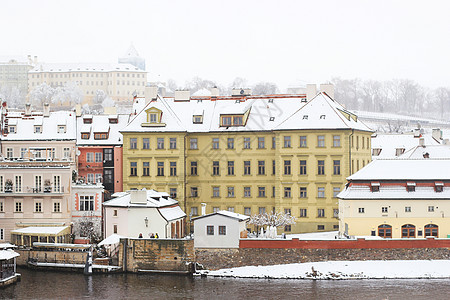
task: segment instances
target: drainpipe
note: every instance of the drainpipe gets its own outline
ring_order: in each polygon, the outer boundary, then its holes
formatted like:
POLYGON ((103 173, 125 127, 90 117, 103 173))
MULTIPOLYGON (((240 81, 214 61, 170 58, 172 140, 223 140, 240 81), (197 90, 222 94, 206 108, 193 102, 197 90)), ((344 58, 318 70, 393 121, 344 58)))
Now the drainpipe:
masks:
MULTIPOLYGON (((183 180, 184 196, 184 208, 185 214, 187 211, 187 198, 186 194, 187 190, 186 184, 187 185, 187 179, 186 173, 187 175, 186 152, 186 144, 187 134, 185 134, 183 141, 184 145, 183 146, 183 154, 184 172, 183 180)), ((185 227, 186 229, 186 226, 185 227)), ((191 231, 191 228, 190 229, 191 231)))
POLYGON ((352 129, 352 133, 349 136, 349 177, 352 173, 352 169, 351 166, 352 168, 351 152, 352 145, 351 144, 351 138, 352 138, 354 133, 354 129, 352 129))

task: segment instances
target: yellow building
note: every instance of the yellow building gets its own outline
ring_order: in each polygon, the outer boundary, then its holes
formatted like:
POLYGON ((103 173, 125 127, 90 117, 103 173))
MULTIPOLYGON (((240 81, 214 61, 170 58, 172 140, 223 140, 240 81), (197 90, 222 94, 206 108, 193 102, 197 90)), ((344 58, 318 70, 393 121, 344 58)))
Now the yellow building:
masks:
POLYGON ((357 236, 380 236, 386 238, 420 238, 431 236, 446 238, 450 233, 450 159, 393 159, 389 160, 377 159, 358 172, 349 177, 348 187, 338 195, 340 215, 340 233, 357 236))
POLYGON ((151 101, 140 99, 142 107, 122 132, 124 139, 123 157, 124 175, 124 190, 144 188, 167 192, 180 201, 180 205, 189 214, 196 216, 201 210, 202 205, 206 205, 206 213, 224 210, 249 215, 275 210, 289 213, 297 218, 297 223, 284 229, 293 233, 338 229, 337 195, 345 185, 347 176, 370 162, 370 139, 371 131, 352 114, 322 92, 309 101, 302 95, 235 96, 162 98, 158 97, 151 101))

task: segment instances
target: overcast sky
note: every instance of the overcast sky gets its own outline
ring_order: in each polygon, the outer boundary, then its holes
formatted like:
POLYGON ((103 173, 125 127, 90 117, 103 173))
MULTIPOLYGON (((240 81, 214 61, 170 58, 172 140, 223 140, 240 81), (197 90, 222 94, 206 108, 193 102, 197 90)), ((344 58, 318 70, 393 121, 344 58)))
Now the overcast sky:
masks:
POLYGON ((180 85, 194 76, 214 80, 223 85, 228 85, 236 77, 247 78, 251 84, 261 81, 274 82, 283 88, 292 85, 325 82, 333 77, 387 80, 394 78, 409 78, 431 88, 450 85, 450 1, 364 1, 326 0, 294 1, 248 1, 242 0, 210 1, 162 1, 89 1, 43 1, 0 0, 0 55, 37 55, 40 60, 46 62, 117 62, 117 57, 125 52, 132 41, 141 56, 145 57, 150 80, 165 80, 172 77, 180 85))

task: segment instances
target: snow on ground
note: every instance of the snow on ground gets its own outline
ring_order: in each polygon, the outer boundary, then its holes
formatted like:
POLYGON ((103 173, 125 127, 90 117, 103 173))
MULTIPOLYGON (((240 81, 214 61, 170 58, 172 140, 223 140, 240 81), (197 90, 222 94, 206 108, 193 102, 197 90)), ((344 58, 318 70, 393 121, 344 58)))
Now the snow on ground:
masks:
POLYGON ((332 231, 328 232, 318 232, 310 233, 296 234, 292 234, 286 235, 287 240, 288 239, 297 238, 300 240, 335 240, 338 235, 338 231, 332 231))
POLYGON ((218 277, 253 278, 297 279, 369 279, 395 279, 440 278, 450 278, 450 260, 392 260, 390 261, 339 261, 317 262, 264 266, 250 266, 227 269, 223 269, 215 271, 202 270, 196 275, 204 275, 218 277))

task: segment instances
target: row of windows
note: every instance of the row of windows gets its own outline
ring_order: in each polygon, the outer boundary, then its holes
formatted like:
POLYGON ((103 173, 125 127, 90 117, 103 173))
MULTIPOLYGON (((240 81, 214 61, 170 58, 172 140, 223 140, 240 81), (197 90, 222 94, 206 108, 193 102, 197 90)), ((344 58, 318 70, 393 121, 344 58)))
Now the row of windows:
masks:
MULTIPOLYGON (((406 224, 401 226, 401 238, 416 238, 416 226, 411 224, 406 224)), ((392 238, 392 226, 388 224, 383 224, 378 227, 378 236, 385 238, 392 238)), ((424 226, 424 237, 431 236, 438 237, 439 226, 435 224, 428 224, 424 226)), ((417 236, 423 236, 423 230, 417 230, 417 236)), ((375 231, 372 231, 372 235, 375 236, 375 231)))
MULTIPOLYGON (((318 218, 323 218, 327 217, 326 214, 326 209, 324 208, 318 208, 316 211, 315 217, 318 218)), ((299 214, 294 217, 305 218, 309 217, 307 208, 300 208, 299 210, 299 214)), ((257 212, 252 212, 251 207, 244 207, 244 215, 248 215, 249 216, 257 212)), ((191 214, 194 216, 198 215, 198 207, 191 207, 191 214)), ((267 212, 266 207, 259 207, 257 213, 260 214, 264 214, 267 212)), ((333 209, 333 217, 336 218, 338 217, 338 209, 333 209)), ((284 211, 285 214, 291 214, 292 211, 291 208, 285 208, 284 211)), ((220 211, 220 207, 213 207, 213 212, 217 212, 220 211)), ((235 208, 233 207, 228 207, 227 210, 231 212, 235 212, 235 208)))
MULTIPOLYGON (((266 141, 265 137, 257 137, 257 149, 266 149, 266 141)), ((189 138, 189 149, 195 150, 198 149, 198 138, 189 138)), ((252 149, 252 142, 250 137, 243 137, 243 149, 252 149)), ((284 148, 291 148, 291 136, 283 136, 283 144, 284 148)), ((226 145, 227 149, 235 149, 235 138, 227 138, 226 145)), ((317 147, 325 147, 325 136, 320 134, 317 138, 317 147)), ((333 147, 341 147, 341 140, 339 135, 333 135, 333 147)), ((212 138, 212 144, 211 142, 212 149, 220 149, 220 138, 212 138)), ((150 138, 142 138, 142 149, 150 149, 150 138)), ((300 136, 300 140, 299 147, 307 147, 307 136, 300 136)), ((130 149, 137 149, 137 138, 130 138, 130 149)), ((157 149, 164 149, 164 138, 157 138, 157 149)), ((170 138, 169 149, 176 149, 176 145, 177 141, 176 138, 170 138)), ((150 114, 150 123, 157 123, 157 114, 150 114)), ((275 149, 276 147, 276 138, 272 136, 272 148, 275 149)))
MULTIPOLYGON (((283 187, 283 198, 291 198, 294 196, 292 187, 283 187)), ((235 186, 226 186, 226 197, 231 198, 236 197, 235 190, 235 186)), ((266 186, 257 186, 257 197, 267 197, 266 186)), ((216 198, 221 197, 221 190, 220 186, 213 186, 211 197, 216 198)), ((245 198, 252 197, 252 190, 250 186, 244 186, 243 191, 243 197, 245 198)), ((307 187, 300 187, 298 197, 301 198, 308 198, 307 187)), ((325 198, 325 187, 317 187, 317 198, 325 198)), ((190 197, 199 197, 199 191, 198 187, 191 187, 190 192, 190 197)), ((337 197, 340 192, 340 187, 333 187, 333 197, 337 197)), ((275 186, 272 186, 272 197, 275 197, 275 186)))
MULTIPOLYGON (((207 225, 206 228, 206 234, 209 235, 215 235, 214 225, 207 225)), ((218 227, 218 235, 226 235, 226 226, 220 225, 218 227)))
MULTIPOLYGON (((16 201, 14 205, 14 212, 23 212, 23 205, 22 201, 16 201)), ((43 207, 42 202, 35 202, 34 205, 34 212, 43 212, 43 207)), ((53 204, 53 208, 52 212, 61 212, 61 203, 59 202, 54 202, 53 204)), ((5 212, 4 209, 4 203, 2 202, 0 202, 0 212, 5 212)))
MULTIPOLYGON (((435 183, 434 190, 435 192, 439 193, 444 191, 444 187, 443 183, 435 183)), ((380 184, 378 183, 372 183, 371 186, 371 191, 374 192, 379 192, 380 190, 380 184)), ((415 192, 416 190, 416 188, 415 183, 413 184, 407 184, 406 189, 407 192, 415 192)))
MULTIPOLYGON (((54 148, 50 148, 43 150, 36 149, 30 150, 31 149, 25 147, 21 147, 20 150, 20 154, 19 158, 50 158, 54 159, 55 157, 56 149, 54 148)), ((7 148, 6 151, 6 157, 9 158, 16 158, 14 148, 7 148)), ((64 157, 66 159, 70 157, 70 152, 71 154, 70 148, 64 146, 63 151, 63 159, 64 157)))
MULTIPOLYGON (((106 75, 106 73, 71 73, 73 72, 69 73, 63 73, 65 74, 60 73, 58 74, 50 73, 48 77, 51 78, 66 78, 71 77, 70 74, 73 77, 103 77, 104 74, 106 75)), ((117 73, 115 74, 111 73, 107 73, 108 77, 113 77, 111 76, 116 75, 116 77, 130 77, 130 73, 117 73)), ((132 78, 137 77, 135 78, 140 78, 141 74, 137 74, 133 73, 131 75, 132 78)), ((31 78, 40 78, 40 74, 31 74, 31 78)), ((44 79, 45 77, 46 79, 47 75, 48 74, 44 73, 42 74, 44 79)), ((143 78, 145 77, 145 74, 142 74, 142 79, 143 78)))
POLYGON ((356 148, 358 151, 360 144, 360 139, 361 141, 361 149, 367 148, 365 149, 370 149, 370 139, 369 137, 357 136, 353 136, 352 134, 351 138, 351 142, 352 148, 356 148), (356 139, 356 144, 355 142, 356 139))
POLYGON ((22 175, 16 175, 11 179, 5 179, 4 176, 0 176, 0 192, 2 193, 4 192, 9 193, 13 192, 17 193, 26 192, 34 192, 34 193, 43 191, 46 192, 50 192, 52 191, 56 193, 63 192, 64 188, 61 185, 61 178, 58 174, 53 176, 53 183, 49 179, 43 180, 41 175, 35 175, 34 179, 35 179, 33 188, 28 186, 24 189, 22 175), (42 183, 44 183, 44 189, 42 189, 42 183))
MULTIPOLYGON (((263 160, 258 160, 256 171, 258 175, 266 175, 266 162, 263 160)), ((292 169, 291 160, 283 160, 283 175, 292 175, 292 169)), ((216 176, 220 176, 221 172, 220 163, 219 161, 212 161, 212 171, 211 175, 216 176)), ((307 175, 307 160, 299 160, 299 175, 307 175)), ((325 175, 325 160, 317 160, 317 175, 325 175)), ((227 161, 226 167, 227 175, 235 175, 235 161, 227 161)), ((333 175, 341 175, 341 164, 340 160, 333 160, 333 175)), ((251 161, 244 161, 243 168, 243 175, 252 175, 251 161)), ((198 161, 190 161, 190 175, 198 175, 198 161)), ((150 162, 142 162, 142 176, 150 176, 150 162)), ((130 176, 138 176, 137 167, 137 162, 130 162, 130 176)), ((164 162, 157 162, 157 176, 164 176, 164 162)), ((176 162, 170 162, 170 176, 176 176, 176 162)), ((272 175, 275 175, 276 171, 276 161, 272 160, 272 175)))
POLYGON ((103 162, 103 153, 101 152, 87 152, 86 155, 86 162, 103 162))
MULTIPOLYGON (((381 213, 386 214, 384 213, 389 213, 389 208, 391 207, 385 206, 383 207, 381 207, 381 213)), ((411 206, 406 206, 405 205, 404 210, 406 213, 412 212, 412 210, 411 206)), ((435 206, 428 206, 427 211, 430 212, 434 212, 435 210, 435 206)), ((358 209, 358 213, 365 213, 366 211, 364 207, 359 207, 358 209)))

